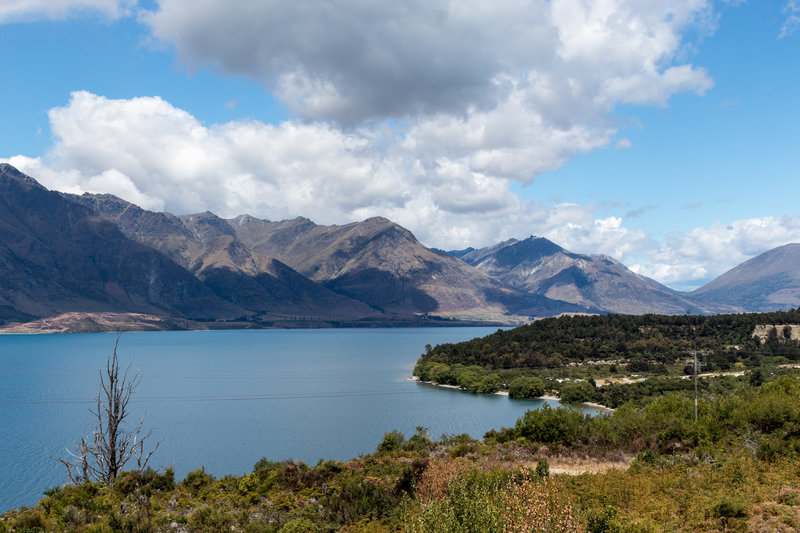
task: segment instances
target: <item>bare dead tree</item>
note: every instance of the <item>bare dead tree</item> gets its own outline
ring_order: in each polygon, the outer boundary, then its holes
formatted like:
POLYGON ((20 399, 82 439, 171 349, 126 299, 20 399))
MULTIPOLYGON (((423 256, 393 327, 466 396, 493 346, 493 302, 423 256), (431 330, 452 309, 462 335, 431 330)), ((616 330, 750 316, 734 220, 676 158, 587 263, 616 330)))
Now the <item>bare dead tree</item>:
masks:
POLYGON ((97 422, 91 436, 83 437, 73 450, 67 449, 70 459, 53 458, 65 466, 71 484, 78 484, 90 478, 105 483, 112 484, 125 465, 133 458, 136 462, 136 468, 141 473, 147 466, 148 462, 159 446, 160 441, 151 449, 146 449, 146 442, 152 435, 152 430, 143 433, 144 414, 133 431, 126 430, 123 425, 129 415, 128 406, 132 396, 141 380, 141 373, 137 370, 133 375, 129 375, 131 364, 121 373, 117 351, 120 336, 118 334, 112 355, 107 361, 105 372, 100 371, 100 388, 96 398, 96 407, 90 410, 97 422))

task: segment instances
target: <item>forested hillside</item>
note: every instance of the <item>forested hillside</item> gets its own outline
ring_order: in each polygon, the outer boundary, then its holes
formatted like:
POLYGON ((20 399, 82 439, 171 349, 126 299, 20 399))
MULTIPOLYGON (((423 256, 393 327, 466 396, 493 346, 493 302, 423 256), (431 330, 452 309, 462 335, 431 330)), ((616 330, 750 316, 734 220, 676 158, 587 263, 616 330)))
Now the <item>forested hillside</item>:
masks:
MULTIPOLYGON (((629 399, 638 400, 668 391, 687 391, 694 386, 685 378, 694 371, 693 360, 696 355, 700 373, 720 378, 727 374, 740 374, 749 369, 773 368, 800 360, 800 310, 757 314, 735 314, 708 316, 616 315, 549 318, 510 330, 499 330, 489 336, 455 344, 445 344, 428 348, 418 361, 414 374, 422 380, 457 386, 475 392, 493 392, 507 388, 511 395, 524 397, 537 396, 546 391, 556 391, 567 401, 597 401, 613 408, 629 399)), ((718 378, 716 384, 705 380, 700 389, 719 387, 725 381, 718 378)))

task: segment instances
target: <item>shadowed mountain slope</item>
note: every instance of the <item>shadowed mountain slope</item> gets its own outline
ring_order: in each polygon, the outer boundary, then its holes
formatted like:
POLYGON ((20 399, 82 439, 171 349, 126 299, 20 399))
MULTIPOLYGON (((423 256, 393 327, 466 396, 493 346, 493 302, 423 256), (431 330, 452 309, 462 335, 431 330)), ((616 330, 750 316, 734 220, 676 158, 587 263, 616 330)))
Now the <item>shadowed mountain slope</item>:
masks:
POLYGON ((323 320, 336 320, 380 317, 381 313, 360 302, 334 292, 310 280, 279 261, 265 255, 255 253, 241 242, 228 222, 209 212, 181 216, 147 211, 112 195, 84 195, 71 197, 74 201, 90 207, 113 221, 127 236, 160 251, 181 265, 205 283, 221 297, 259 315, 260 320, 292 316, 323 320))
POLYGON ((792 243, 770 250, 735 267, 704 286, 692 292, 692 296, 699 300, 734 306, 750 311, 759 311, 764 312, 800 306, 800 244, 792 243))
POLYGON ((269 222, 245 216, 229 221, 241 241, 258 253, 275 257, 303 274, 335 291, 365 302, 388 313, 428 313, 445 316, 491 319, 497 320, 509 314, 529 316, 544 316, 565 312, 587 311, 581 307, 516 290, 446 254, 426 248, 406 229, 382 217, 345 225, 323 226, 304 218, 278 222, 269 222))
POLYGON ((231 318, 244 314, 241 308, 220 298, 210 289, 163 254, 129 239, 111 222, 87 208, 69 201, 59 193, 50 191, 9 165, 0 163, 0 307, 6 310, 0 318, 17 320, 32 317, 43 317, 69 311, 102 311, 137 312, 191 318, 231 318))
POLYGON ((709 302, 697 301, 670 289, 649 278, 636 274, 619 262, 607 256, 575 254, 544 238, 530 237, 522 241, 512 239, 487 248, 475 250, 464 255, 462 260, 482 271, 518 289, 608 312, 628 314, 658 313, 665 314, 681 314, 686 312, 709 313, 732 309, 709 302))

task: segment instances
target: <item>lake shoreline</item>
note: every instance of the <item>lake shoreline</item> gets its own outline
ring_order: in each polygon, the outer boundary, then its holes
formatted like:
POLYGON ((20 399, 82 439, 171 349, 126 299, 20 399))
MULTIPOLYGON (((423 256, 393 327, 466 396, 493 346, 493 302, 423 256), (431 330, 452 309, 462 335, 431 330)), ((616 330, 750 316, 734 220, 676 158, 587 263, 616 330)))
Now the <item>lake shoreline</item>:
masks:
MULTIPOLYGON (((411 376, 407 381, 414 381, 418 383, 440 388, 444 388, 454 390, 473 393, 462 388, 456 385, 441 384, 433 381, 421 381, 418 376, 411 376)), ((591 402, 582 402, 576 405, 578 405, 595 409, 608 413, 612 413, 616 410, 604 405, 591 402)), ((561 402, 560 397, 550 394, 547 394, 529 399, 561 402)), ((490 394, 509 397, 509 391, 498 391, 490 394)))

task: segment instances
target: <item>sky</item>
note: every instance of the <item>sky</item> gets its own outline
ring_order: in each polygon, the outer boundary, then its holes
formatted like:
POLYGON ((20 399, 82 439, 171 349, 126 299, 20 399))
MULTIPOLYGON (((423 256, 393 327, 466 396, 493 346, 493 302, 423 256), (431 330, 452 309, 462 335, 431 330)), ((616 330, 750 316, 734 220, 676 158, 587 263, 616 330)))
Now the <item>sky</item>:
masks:
POLYGON ((634 270, 678 290, 693 290, 754 255, 800 238, 800 0, 496 0, 492 1, 384 0, 0 0, 0 161, 10 163, 51 189, 75 193, 112 193, 147 209, 183 214, 209 210, 225 218, 248 214, 273 221, 303 216, 322 224, 342 224, 382 215, 411 230, 426 245, 448 250, 487 246, 510 238, 545 237, 574 252, 608 254, 634 270))

